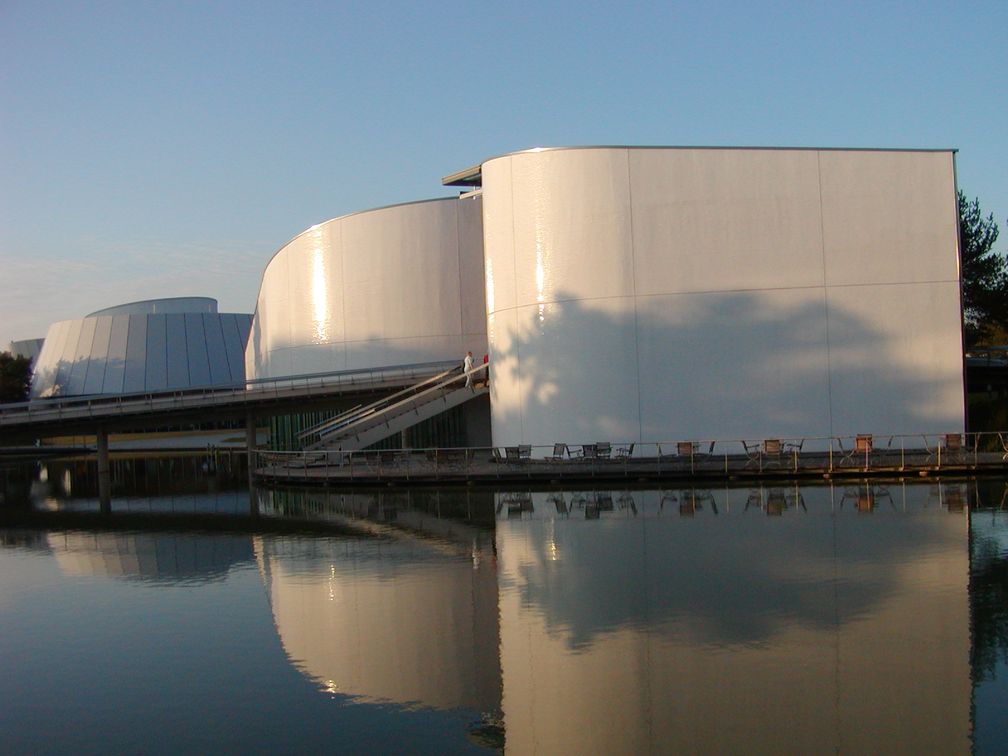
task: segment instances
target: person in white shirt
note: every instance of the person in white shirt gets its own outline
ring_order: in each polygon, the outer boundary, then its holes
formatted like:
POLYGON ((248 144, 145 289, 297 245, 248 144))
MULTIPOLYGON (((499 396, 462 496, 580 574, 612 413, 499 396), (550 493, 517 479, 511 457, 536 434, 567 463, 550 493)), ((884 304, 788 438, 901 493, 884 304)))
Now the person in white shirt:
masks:
POLYGON ((465 387, 472 387, 473 383, 472 375, 473 365, 473 356, 471 351, 468 351, 464 359, 463 366, 466 376, 465 387))

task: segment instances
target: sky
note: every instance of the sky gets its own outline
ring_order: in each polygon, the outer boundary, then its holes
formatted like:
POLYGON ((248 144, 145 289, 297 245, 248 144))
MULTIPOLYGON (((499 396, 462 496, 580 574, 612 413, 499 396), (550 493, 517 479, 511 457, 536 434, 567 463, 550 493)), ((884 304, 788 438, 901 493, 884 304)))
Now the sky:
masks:
POLYGON ((605 145, 679 145, 957 148, 958 185, 1001 224, 1000 252, 1008 252, 1008 2, 830 2, 556 3, 228 2, 64 2, 0 0, 0 349, 12 339, 43 337, 50 323, 128 301, 169 296, 214 296, 226 312, 252 312, 268 258, 292 237, 318 222, 368 208, 457 193, 440 185, 440 177, 506 152, 540 146, 605 145))

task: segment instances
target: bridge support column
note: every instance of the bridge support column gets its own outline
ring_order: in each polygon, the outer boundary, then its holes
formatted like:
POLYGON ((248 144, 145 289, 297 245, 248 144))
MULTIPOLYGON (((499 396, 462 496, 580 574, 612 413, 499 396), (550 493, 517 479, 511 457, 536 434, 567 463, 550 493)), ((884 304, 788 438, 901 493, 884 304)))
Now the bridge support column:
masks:
POLYGON ((256 437, 256 430, 255 417, 253 413, 247 413, 245 425, 246 434, 247 468, 249 488, 252 492, 254 481, 256 437))
POLYGON ((100 507, 103 512, 111 511, 111 485, 108 432, 106 428, 99 428, 97 432, 97 462, 99 497, 100 507))

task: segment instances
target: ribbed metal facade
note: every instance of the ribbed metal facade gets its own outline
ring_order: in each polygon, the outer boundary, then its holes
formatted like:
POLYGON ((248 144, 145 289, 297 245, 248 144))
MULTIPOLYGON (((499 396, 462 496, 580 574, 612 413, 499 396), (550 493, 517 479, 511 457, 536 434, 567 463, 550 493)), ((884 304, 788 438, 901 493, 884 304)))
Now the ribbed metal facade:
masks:
POLYGON ((251 324, 251 314, 204 312, 102 315, 58 322, 50 326, 32 378, 31 398, 138 393, 242 385, 244 381, 244 350, 251 324))

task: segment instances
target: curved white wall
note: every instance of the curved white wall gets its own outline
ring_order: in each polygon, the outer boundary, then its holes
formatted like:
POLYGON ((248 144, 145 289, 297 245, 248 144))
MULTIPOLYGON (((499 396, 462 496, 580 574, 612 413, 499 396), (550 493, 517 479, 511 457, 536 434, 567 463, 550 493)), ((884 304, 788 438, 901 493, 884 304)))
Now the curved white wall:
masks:
POLYGON ((371 210, 331 220, 312 227, 283 247, 272 259, 264 272, 246 355, 247 378, 270 378, 462 358, 467 349, 481 355, 487 345, 483 282, 482 221, 479 199, 448 198, 371 210))
POLYGON ((656 148, 582 148, 524 152, 489 160, 482 167, 489 351, 490 355, 494 444, 789 437, 954 431, 963 429, 964 419, 954 166, 951 152, 656 148))

